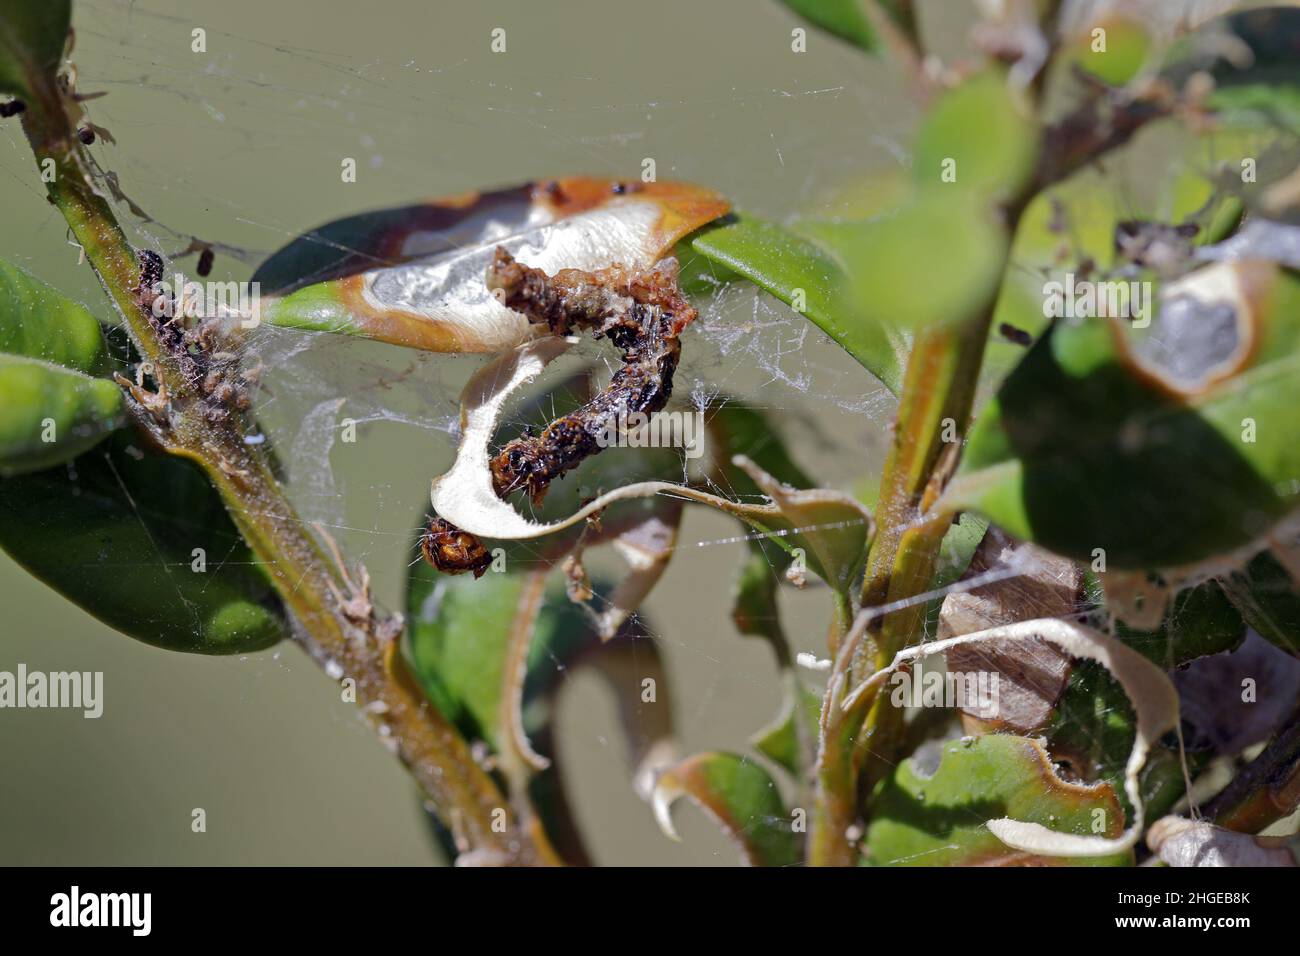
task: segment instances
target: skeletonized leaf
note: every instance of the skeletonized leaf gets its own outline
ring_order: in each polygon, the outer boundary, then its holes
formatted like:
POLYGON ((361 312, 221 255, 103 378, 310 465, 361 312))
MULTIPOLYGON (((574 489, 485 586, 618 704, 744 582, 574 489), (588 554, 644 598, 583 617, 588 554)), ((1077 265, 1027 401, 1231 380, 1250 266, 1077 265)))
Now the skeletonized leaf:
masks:
POLYGON ((745 863, 758 866, 786 866, 798 863, 799 841, 776 785, 762 767, 738 754, 710 752, 688 758, 660 775, 653 789, 653 806, 656 819, 664 833, 672 839, 679 839, 672 820, 672 804, 685 795, 718 823, 739 846, 745 863))
MULTIPOLYGON (((1050 724, 1043 732, 1054 760, 1069 766, 1079 780, 1108 782, 1121 795, 1126 768, 1137 731, 1135 712, 1122 687, 1098 663, 1081 660, 1071 670, 1068 684, 1053 712, 1050 724)), ((1178 592, 1157 628, 1143 632, 1116 619, 1109 621, 1119 639, 1161 667, 1171 671, 1204 656, 1221 654, 1238 646, 1244 635, 1243 623, 1217 584, 1210 582, 1178 592)), ((1165 739, 1152 749, 1139 781, 1147 820, 1168 812, 1185 791, 1182 761, 1178 749, 1165 739)), ((1101 590, 1095 578, 1089 576, 1087 590, 1092 600, 1101 601, 1101 590)), ((1204 755, 1193 752, 1185 754, 1192 773, 1204 762, 1204 755)), ((1097 610, 1097 626, 1104 627, 1107 612, 1103 606, 1097 610)))
POLYGON ((1068 620, 1049 618, 993 627, 984 631, 906 648, 898 653, 891 664, 868 677, 841 701, 842 710, 852 711, 871 698, 900 667, 956 647, 993 642, 1050 642, 1076 658, 1101 664, 1117 678, 1136 711, 1137 723, 1133 746, 1125 767, 1124 792, 1133 810, 1133 822, 1117 837, 1057 832, 1037 822, 1005 817, 987 821, 987 828, 1008 846, 1038 855, 1096 857, 1122 853, 1132 848, 1141 834, 1144 809, 1140 776, 1149 754, 1162 736, 1176 726, 1178 719, 1178 695, 1164 671, 1114 637, 1068 620))
MULTIPOLYGON (((995 529, 986 535, 970 566, 970 575, 987 583, 954 591, 944 599, 937 633, 940 640, 1026 619, 1069 615, 1075 611, 1082 579, 1076 565, 1030 544, 1012 542, 995 529)), ((1041 730, 1066 685, 1070 669, 1070 657, 1054 645, 1042 641, 1003 647, 994 642, 975 646, 957 646, 945 656, 948 671, 969 674, 985 672, 998 675, 997 707, 995 713, 979 713, 973 702, 960 708, 967 730, 993 728, 1023 734, 1041 730)))
POLYGON ((903 761, 875 792, 865 839, 865 861, 871 865, 941 866, 946 865, 1127 865, 1133 854, 1120 846, 1101 856, 1075 858, 1008 847, 993 831, 991 816, 1030 822, 1055 834, 1114 841, 1123 829, 1123 812, 1113 790, 1107 784, 1082 785, 1065 782, 1056 775, 1049 757, 1037 740, 1011 735, 974 736, 944 743, 937 767, 927 774, 914 757, 903 761))
POLYGON ((534 338, 541 330, 496 300, 483 281, 497 245, 522 262, 552 273, 566 268, 594 270, 617 264, 647 270, 667 254, 680 239, 729 211, 727 202, 711 190, 686 184, 627 182, 571 176, 483 194, 472 194, 359 215, 323 225, 274 254, 253 276, 272 295, 262 298, 261 319, 272 324, 311 330, 340 332, 436 352, 498 352, 534 338))
POLYGON ((35 472, 70 460, 97 444, 125 421, 120 388, 108 380, 92 378, 79 372, 47 362, 20 356, 0 354, 0 477, 35 472))
POLYGON ((1300 280, 1287 271, 1261 262, 1230 262, 1204 268, 1165 289, 1161 310, 1142 335, 1129 335, 1116 320, 1085 320, 1075 325, 1059 323, 1031 349, 975 423, 961 468, 943 497, 945 506, 976 508, 1015 536, 1083 561, 1094 561, 1100 548, 1111 570, 1188 565, 1249 545, 1294 507, 1295 497, 1284 484, 1300 472, 1300 430, 1292 408, 1295 377, 1300 370, 1300 280))

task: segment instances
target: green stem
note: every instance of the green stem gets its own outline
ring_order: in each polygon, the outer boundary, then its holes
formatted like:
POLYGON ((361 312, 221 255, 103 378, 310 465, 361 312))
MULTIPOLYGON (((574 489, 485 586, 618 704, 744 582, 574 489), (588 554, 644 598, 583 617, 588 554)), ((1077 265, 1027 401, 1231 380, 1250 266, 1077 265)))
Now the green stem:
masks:
MULTIPOLYGON (((892 446, 884 467, 876 514, 877 530, 870 550, 862 591, 862 607, 873 608, 914 597, 928 588, 948 518, 922 520, 922 508, 948 437, 960 441, 970 416, 995 302, 991 302, 972 320, 956 325, 938 324, 922 329, 912 350, 905 375, 892 446)), ((809 844, 811 865, 852 865, 857 852, 845 837, 856 819, 859 775, 865 764, 868 788, 893 761, 902 732, 902 713, 882 694, 867 714, 864 729, 860 715, 840 712, 839 696, 868 673, 888 664, 896 652, 917 634, 924 620, 925 606, 919 603, 873 619, 861 634, 864 642, 835 650, 847 656, 847 666, 840 670, 849 687, 832 679, 823 713, 823 746, 818 760, 817 787, 809 844), (858 655, 856 648, 872 649, 858 655)))
MULTIPOLYGON (((904 734, 902 709, 890 706, 884 694, 851 712, 840 711, 838 699, 871 673, 890 664, 897 651, 916 640, 924 625, 925 601, 909 601, 929 589, 941 544, 953 515, 926 510, 942 490, 947 465, 954 467, 970 417, 996 301, 996 295, 969 322, 931 325, 921 331, 909 357, 891 449, 884 467, 876 514, 877 529, 868 556, 860 602, 864 609, 895 607, 850 632, 851 646, 833 647, 838 659, 823 710, 823 732, 817 767, 809 858, 813 865, 845 865, 856 861, 856 850, 845 837, 856 819, 859 792, 868 794, 896 762, 904 734)), ((1005 206, 1003 219, 1012 238, 1029 199, 1128 141, 1144 125, 1170 112, 1169 104, 1139 101, 1114 104, 1096 89, 1082 107, 1042 132, 1040 153, 1033 176, 1005 206)))
POLYGON ((134 419, 168 452, 194 460, 213 482, 235 523, 268 573, 292 621, 294 640, 322 666, 356 680, 356 701, 380 735, 404 762, 464 848, 487 860, 525 864, 554 861, 554 854, 534 826, 521 833, 497 784, 475 761, 464 738, 426 699, 410 675, 398 649, 402 620, 370 606, 367 595, 343 596, 348 582, 306 530, 281 489, 262 450, 242 441, 249 420, 237 409, 206 393, 193 374, 193 356, 165 332, 140 287, 141 265, 104 196, 96 189, 92 162, 76 138, 62 94, 51 77, 41 84, 23 116, 24 128, 43 173, 53 164, 54 176, 45 175, 49 198, 60 210, 150 368, 158 393, 131 390, 134 419))

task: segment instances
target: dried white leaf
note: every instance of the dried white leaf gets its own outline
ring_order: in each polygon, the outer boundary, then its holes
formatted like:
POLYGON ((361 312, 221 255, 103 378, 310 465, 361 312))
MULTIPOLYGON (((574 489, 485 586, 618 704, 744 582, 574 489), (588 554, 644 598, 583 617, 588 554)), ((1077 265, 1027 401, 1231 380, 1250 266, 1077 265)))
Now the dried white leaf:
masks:
POLYGON ((1138 775, 1153 744, 1178 724, 1178 694, 1164 671, 1136 651, 1111 636, 1071 621, 1049 618, 994 627, 980 632, 907 648, 899 652, 889 666, 873 674, 843 699, 842 710, 852 710, 867 693, 872 693, 901 665, 963 645, 995 641, 1049 641, 1074 657, 1097 661, 1116 677, 1132 703, 1137 717, 1136 738, 1125 769, 1124 789, 1133 808, 1133 822, 1117 839, 1055 832, 1041 825, 1004 818, 987 821, 988 830, 1010 847, 1039 855, 1081 857, 1105 856, 1129 851, 1140 839, 1144 812, 1138 775))
POLYGON ((1196 821, 1169 815, 1157 821, 1148 830, 1147 844, 1164 863, 1176 867, 1239 867, 1243 866, 1296 867, 1295 857, 1285 846, 1271 845, 1268 839, 1224 829, 1205 821, 1196 821))

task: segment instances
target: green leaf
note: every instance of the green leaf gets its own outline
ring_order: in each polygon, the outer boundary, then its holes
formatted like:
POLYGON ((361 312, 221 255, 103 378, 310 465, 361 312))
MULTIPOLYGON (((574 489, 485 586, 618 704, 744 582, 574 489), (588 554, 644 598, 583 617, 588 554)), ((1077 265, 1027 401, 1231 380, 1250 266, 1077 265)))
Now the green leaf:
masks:
POLYGON ((1144 338, 1128 337, 1117 323, 1091 319, 1075 324, 1060 322, 1031 349, 976 421, 959 471, 943 497, 947 508, 976 508, 1011 534, 1087 563, 1101 547, 1111 570, 1190 565, 1253 541, 1296 505, 1287 482, 1300 471, 1300 423, 1294 414, 1294 381, 1300 370, 1300 283, 1293 274, 1266 265, 1230 263, 1199 270, 1178 286, 1180 309, 1161 308, 1144 338), (1220 328, 1217 339, 1207 332, 1235 320, 1235 331, 1220 328))
MULTIPOLYGON (((408 638, 415 673, 440 711, 464 730, 469 730, 495 748, 498 740, 502 677, 510 634, 526 579, 520 574, 490 573, 479 579, 441 577, 423 564, 414 564, 407 582, 408 638)), ((548 604, 536 624, 537 644, 541 646, 562 623, 557 613, 564 605, 548 604)))
POLYGON ((964 189, 931 186, 920 192, 892 214, 862 225, 855 239, 845 243, 845 259, 856 286, 856 304, 863 314, 905 329, 932 322, 960 323, 991 302, 1000 284, 1009 242, 1005 228, 979 194, 964 189), (936 273, 936 263, 942 263, 942 275, 936 273))
POLYGON ((873 52, 877 45, 875 32, 862 9, 862 0, 780 0, 783 4, 812 24, 855 45, 866 52, 873 52))
POLYGON ((0 351, 50 362, 91 375, 103 375, 108 369, 109 363, 103 335, 98 322, 83 306, 65 297, 46 284, 13 264, 0 259, 0 351))
POLYGON ((874 316, 884 313, 859 313, 844 292, 845 277, 842 268, 824 248, 778 225, 753 217, 741 216, 734 222, 703 231, 692 240, 692 248, 717 264, 750 280, 788 305, 793 305, 802 291, 803 307, 800 311, 892 391, 896 392, 900 384, 905 339, 874 316))
POLYGON ((1254 127, 1286 131, 1293 136, 1300 135, 1300 89, 1296 86, 1260 82, 1256 83, 1241 83, 1216 89, 1207 102, 1222 123, 1236 126, 1254 127))
POLYGON ((1223 585, 1228 595, 1251 628, 1276 646, 1300 657, 1300 594, 1295 581, 1286 568, 1271 551, 1266 550, 1254 557, 1244 568, 1233 571, 1223 578, 1223 585))
POLYGON ((782 712, 774 722, 753 736, 751 742, 756 750, 782 767, 798 780, 803 780, 815 761, 822 699, 804 686, 793 667, 787 673, 785 703, 782 712))
POLYGON ((162 648, 204 654, 235 654, 266 648, 284 636, 286 628, 278 600, 229 518, 219 497, 197 467, 182 459, 139 451, 127 431, 120 431, 101 448, 87 452, 68 465, 0 481, 0 546, 30 573, 103 622, 129 636, 162 648))
POLYGON ((9 0, 0 7, 0 91, 22 96, 35 96, 38 89, 52 81, 62 55, 70 24, 71 0, 9 0))
POLYGON ((938 189, 944 195, 967 191, 986 199, 1003 200, 1016 196, 1024 188, 1035 168, 1039 135, 1028 102, 1019 102, 1004 70, 990 69, 971 77, 942 95, 925 116, 914 143, 913 177, 922 190, 938 189))
POLYGON ((1178 592, 1165 618, 1158 630, 1144 631, 1129 626, 1121 621, 1115 621, 1115 633, 1127 644, 1161 666, 1171 670, 1204 656, 1233 651, 1245 637, 1243 618, 1233 605, 1223 587, 1212 581, 1178 592))
POLYGON ((1143 24, 1122 15, 1112 15, 1092 23, 1080 30, 1063 46, 1055 71, 1063 74, 1076 69, 1084 71, 1111 86, 1123 86, 1134 78, 1146 62, 1153 48, 1152 38, 1143 24), (1099 50, 1093 33, 1094 29, 1104 29, 1104 42, 1099 50))
MULTIPOLYGON (((1123 689, 1103 667, 1095 662, 1083 660, 1075 663, 1067 685, 1044 733, 1048 748, 1055 763, 1067 765, 1079 780, 1106 783, 1118 797, 1126 815, 1133 811, 1123 787, 1126 767, 1136 734, 1136 719, 1132 705, 1123 689)), ((1175 740, 1172 747, 1162 742, 1152 748, 1138 778, 1146 819, 1149 823, 1167 814, 1186 792, 1181 761, 1175 740)), ((1189 770, 1194 773, 1204 761, 1198 755, 1188 753, 1189 770)))
POLYGON ((682 796, 688 797, 717 822, 738 845, 746 863, 758 866, 789 866, 799 862, 799 841, 776 784, 762 767, 740 755, 720 752, 708 752, 691 757, 663 773, 655 784, 653 799, 655 814, 662 830, 671 838, 678 839, 671 817, 671 805, 682 796))
POLYGON ((95 445, 122 424, 125 417, 120 389, 110 381, 92 378, 61 366, 21 356, 0 354, 0 477, 37 471, 69 461, 95 445))
POLYGON ((1085 786, 1064 782, 1055 773, 1050 759, 1037 740, 1009 735, 987 735, 943 743, 941 760, 931 776, 920 772, 915 757, 902 761, 891 776, 881 782, 874 796, 865 841, 865 861, 869 865, 1125 865, 1132 861, 1132 853, 1096 858, 1039 857, 1008 847, 988 830, 986 821, 1004 817, 1075 835, 1116 837, 1123 831, 1124 815, 1111 787, 1105 784, 1085 786))

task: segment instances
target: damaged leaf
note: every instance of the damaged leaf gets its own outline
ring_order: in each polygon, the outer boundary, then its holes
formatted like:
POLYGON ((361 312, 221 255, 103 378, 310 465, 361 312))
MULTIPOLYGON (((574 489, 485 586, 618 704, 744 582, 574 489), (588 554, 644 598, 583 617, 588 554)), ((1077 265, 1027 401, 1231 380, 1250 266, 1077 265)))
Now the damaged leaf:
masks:
MULTIPOLYGON (((608 634, 600 628, 614 618, 596 618, 566 597, 557 580, 559 563, 575 550, 576 539, 559 537, 542 548, 505 547, 501 551, 501 570, 488 572, 481 578, 431 576, 422 564, 413 564, 407 586, 409 648, 415 671, 431 700, 470 737, 482 740, 506 762, 507 770, 523 778, 550 765, 529 740, 534 733, 546 733, 544 711, 534 713, 534 704, 558 692, 557 676, 585 663, 594 666, 614 687, 630 744, 636 776, 641 779, 671 751, 672 723, 666 676, 657 646, 623 619, 608 634), (640 679, 654 678, 659 699, 652 708, 640 705, 640 679), (624 659, 630 656, 638 663, 634 681, 624 659)), ((638 529, 640 518, 635 512, 607 525, 600 540, 618 543, 624 528, 638 529)), ((592 583, 593 601, 606 608, 623 585, 592 583)))
MULTIPOLYGON (((1133 708, 1121 686, 1099 664, 1083 660, 1072 669, 1067 686, 1044 732, 1052 757, 1083 781, 1105 781, 1120 792, 1136 733, 1136 720, 1133 708)), ((1231 650, 1241 643, 1244 633, 1243 623, 1215 582, 1179 591, 1158 628, 1144 632, 1115 619, 1111 623, 1118 638, 1156 664, 1171 671, 1200 658, 1231 650)), ((1186 789, 1177 741, 1165 739, 1153 748, 1139 779, 1147 820, 1168 813, 1186 789)), ((1086 589, 1094 602, 1102 600, 1096 578, 1089 577, 1086 589)), ((1186 756, 1193 772, 1204 762, 1202 753, 1190 752, 1186 756)), ((1106 625, 1104 618, 1096 622, 1100 628, 1106 625)), ((1094 613, 1099 617, 1105 614, 1104 608, 1094 613)))
POLYGON ((528 265, 553 273, 568 268, 592 271, 619 264, 629 269, 650 270, 680 239, 729 211, 727 202, 708 189, 679 183, 648 183, 569 177, 483 194, 476 193, 350 217, 321 226, 275 253, 253 275, 264 289, 260 318, 272 324, 310 330, 341 332, 428 351, 496 353, 535 338, 544 331, 498 301, 483 282, 498 245, 528 265))
POLYGON ((1078 659, 1100 663, 1116 677, 1137 712, 1137 732, 1125 767, 1124 793, 1133 809, 1133 823, 1115 838, 1056 832, 1036 822, 1005 818, 989 820, 986 827, 1006 845, 1035 854, 1096 857, 1128 851, 1140 837, 1144 808, 1139 777, 1153 747, 1178 722, 1178 696, 1166 673, 1114 637, 1073 622, 1053 617, 998 626, 984 631, 906 648, 898 653, 891 664, 868 677, 840 702, 841 710, 851 712, 870 699, 899 668, 933 655, 948 652, 954 647, 994 642, 1034 643, 1046 640, 1078 659))
MULTIPOLYGON (((953 591, 944 599, 939 621, 938 639, 945 639, 1027 619, 1068 616, 1075 611, 1083 578, 1075 564, 1029 544, 1012 542, 994 528, 984 538, 972 562, 969 574, 988 583, 953 591)), ((982 713, 972 705, 962 707, 963 723, 970 732, 998 729, 1025 735, 1043 728, 1068 681, 1071 659, 1063 650, 1045 641, 1003 646, 993 641, 979 645, 958 645, 945 655, 949 673, 998 675, 996 713, 982 713)))
POLYGON ((432 482, 431 501, 434 513, 464 532, 490 539, 531 540, 573 527, 618 501, 663 494, 707 504, 741 518, 758 531, 781 538, 783 546, 805 546, 809 565, 838 590, 846 589, 862 557, 871 532, 871 516, 853 497, 825 489, 798 490, 787 488, 742 458, 737 463, 771 500, 765 504, 752 504, 725 499, 689 486, 660 481, 643 481, 606 491, 565 518, 540 524, 525 517, 496 494, 489 464, 489 444, 506 399, 538 374, 571 344, 571 340, 546 338, 521 346, 497 359, 472 376, 461 396, 461 443, 451 469, 432 482))
POLYGON ((1014 535, 1087 563, 1103 554, 1110 570, 1188 565, 1250 544, 1295 506, 1295 497, 1283 484, 1300 471, 1300 436, 1292 407, 1293 380, 1300 366, 1295 337, 1300 330, 1300 283, 1288 272, 1260 263, 1230 263, 1205 268, 1166 289, 1162 307, 1143 339, 1132 338, 1114 321, 1086 319, 1078 324, 1059 323, 1035 345, 976 420, 961 467, 941 502, 951 509, 974 507, 1014 535))
POLYGON ((740 848, 743 861, 752 866, 791 866, 799 861, 799 840, 776 785, 762 767, 738 754, 710 752, 688 758, 660 775, 653 789, 654 814, 662 831, 672 839, 679 839, 672 820, 672 804, 681 797, 686 796, 723 828, 740 848))
POLYGON ((1195 821, 1179 817, 1166 817, 1154 822, 1147 835, 1148 847, 1167 865, 1177 867, 1293 867, 1297 865, 1295 855, 1281 842, 1221 828, 1206 821, 1195 821))
POLYGON ((1046 753, 1036 740, 1017 736, 999 734, 964 738, 943 744, 938 766, 929 775, 922 772, 915 757, 902 761, 893 773, 880 784, 873 798, 864 844, 864 863, 877 866, 1020 865, 1128 865, 1133 853, 1120 848, 1110 854, 1088 858, 1040 854, 1007 846, 985 822, 1000 818, 1030 822, 1054 833, 1115 841, 1123 829, 1123 813, 1113 790, 1107 784, 1081 785, 1068 783, 1058 778, 1046 753))
MULTIPOLYGON (((1232 602, 1252 629, 1278 647, 1300 657, 1300 591, 1292 574, 1272 550, 1263 550, 1243 567, 1231 571, 1222 580, 1223 586, 1232 602)), ((1294 560, 1295 546, 1284 546, 1290 559, 1294 560)))

